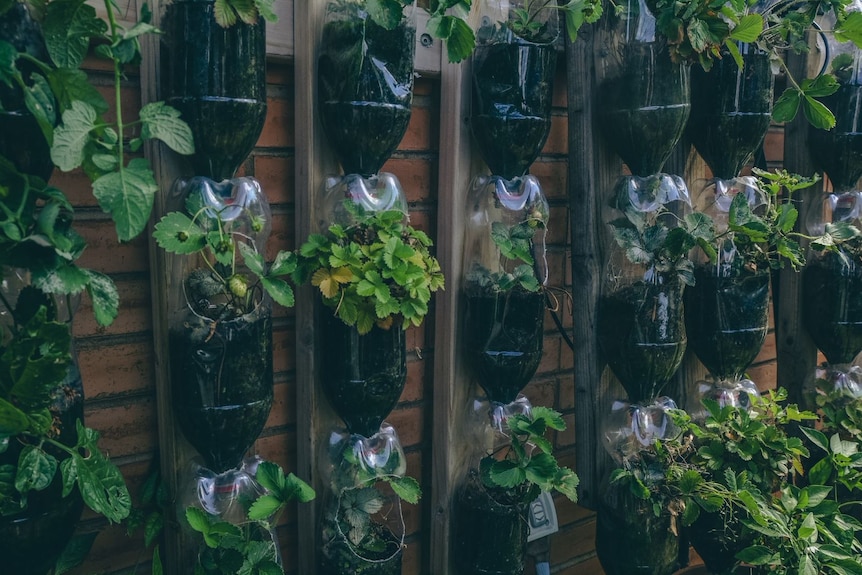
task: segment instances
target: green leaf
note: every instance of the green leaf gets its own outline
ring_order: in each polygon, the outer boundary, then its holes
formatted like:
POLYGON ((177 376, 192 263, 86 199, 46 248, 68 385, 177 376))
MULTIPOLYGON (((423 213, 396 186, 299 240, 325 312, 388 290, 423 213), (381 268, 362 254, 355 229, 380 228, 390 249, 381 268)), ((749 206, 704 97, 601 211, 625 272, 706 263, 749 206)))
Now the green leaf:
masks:
POLYGON ((286 281, 281 279, 269 277, 264 277, 260 279, 262 286, 274 301, 285 307, 293 307, 295 303, 295 295, 292 286, 286 281))
POLYGON ((369 17, 376 23, 387 30, 393 30, 398 24, 402 17, 402 5, 396 0, 366 0, 365 7, 369 17))
POLYGON ((128 516, 131 509, 131 499, 123 477, 118 467, 107 459, 97 447, 98 433, 93 430, 84 427, 79 420, 77 424, 78 436, 78 446, 82 448, 89 454, 85 457, 76 452, 72 455, 76 460, 78 476, 78 487, 84 501, 92 510, 105 516, 109 521, 118 523, 128 516))
POLYGON ((92 302, 93 312, 97 323, 101 326, 109 326, 118 315, 119 303, 119 295, 116 286, 111 278, 104 274, 90 270, 82 270, 88 278, 87 287, 87 292, 92 302))
POLYGON ((53 140, 54 125, 56 124, 56 110, 54 98, 47 80, 42 76, 34 73, 31 77, 32 85, 27 87, 24 92, 25 105, 37 122, 46 142, 50 145, 53 140))
POLYGON ((793 87, 788 87, 782 94, 774 104, 772 116, 776 122, 790 122, 796 117, 802 97, 802 93, 797 89, 793 87))
POLYGON ((30 490, 41 491, 48 487, 52 481, 58 469, 58 462, 53 456, 32 445, 26 445, 22 450, 18 460, 18 467, 15 479, 15 487, 20 493, 25 494, 30 490))
POLYGON ((4 398, 0 397, 0 435, 9 435, 14 436, 26 430, 29 426, 29 419, 27 415, 4 398))
POLYGON ((801 86, 805 95, 815 98, 828 96, 833 94, 839 89, 840 85, 835 76, 831 74, 824 74, 812 79, 807 79, 803 81, 801 86))
POLYGON ((210 529, 210 522, 206 513, 201 509, 194 507, 188 507, 185 512, 185 516, 188 523, 193 530, 203 534, 209 533, 210 529))
POLYGON ((252 273, 259 277, 264 276, 266 272, 265 267, 265 263, 262 255, 257 252, 253 247, 244 242, 239 242, 238 247, 245 264, 252 273))
POLYGON ((122 170, 102 176, 93 183, 93 193, 103 211, 113 216, 119 241, 127 241, 137 236, 145 227, 149 219, 155 195, 158 189, 147 161, 142 158, 135 158, 122 170))
POLYGON ((742 550, 736 554, 736 558, 746 563, 753 565, 765 565, 774 564, 777 558, 777 556, 767 547, 759 545, 755 545, 742 550))
POLYGON ((79 101, 74 101, 71 107, 62 114, 62 124, 55 129, 51 153, 51 158, 57 167, 63 171, 70 171, 80 166, 84 162, 85 146, 89 139, 90 131, 94 129, 97 116, 96 112, 89 104, 79 101))
POLYGON ((749 14, 742 17, 737 24, 731 31, 730 38, 734 40, 746 43, 750 43, 755 42, 763 30, 764 24, 763 17, 759 14, 749 14))
POLYGON ((525 471, 512 461, 504 460, 502 461, 495 461, 490 465, 488 476, 492 485, 509 488, 515 487, 523 483, 527 477, 525 471))
POLYGON ((228 0, 215 0, 214 7, 214 17, 218 25, 224 28, 228 28, 236 24, 237 20, 237 14, 231 6, 228 0))
POLYGON ((834 31, 835 37, 839 42, 852 42, 858 47, 862 48, 862 12, 853 11, 846 14, 846 18, 836 26, 834 31))
POLYGON ((413 478, 408 475, 403 477, 392 477, 387 479, 393 491, 401 499, 412 504, 417 504, 421 496, 421 489, 418 482, 413 478))
POLYGON ((11 88, 17 87, 19 81, 23 81, 20 73, 16 66, 16 62, 18 55, 18 51, 13 45, 6 41, 0 40, 0 82, 11 88))
POLYGON ((816 128, 827 130, 831 129, 835 126, 836 122, 834 115, 823 103, 806 94, 802 102, 803 113, 808 121, 816 128))
POLYGON ((47 71, 47 78, 58 104, 61 113, 70 108, 75 100, 82 101, 92 107, 97 114, 102 114, 108 111, 109 107, 104 98, 90 82, 85 72, 77 69, 58 68, 47 71))
POLYGON ((160 247, 171 253, 184 254, 195 253, 205 248, 206 242, 206 232, 184 214, 180 212, 169 212, 154 227, 153 236, 160 247))
POLYGON ((257 521, 267 520, 281 509, 284 504, 279 498, 273 495, 263 495, 255 500, 249 509, 248 514, 249 519, 257 521))
POLYGON ((46 46, 52 60, 57 67, 75 69, 79 68, 88 50, 91 37, 97 37, 103 35, 107 29, 107 24, 97 17, 95 9, 83 0, 63 0, 49 3, 42 27, 46 46))
POLYGON ((69 540, 55 564, 53 575, 61 575, 73 569, 81 564, 88 555, 99 532, 95 531, 89 533, 77 534, 69 540))
POLYGON ((186 122, 180 118, 180 112, 174 108, 162 102, 155 102, 146 105, 140 111, 139 117, 141 122, 141 138, 146 139, 154 138, 160 140, 177 153, 184 155, 194 154, 195 149, 193 135, 190 128, 186 122))
POLYGON ((278 276, 291 274, 297 269, 296 253, 289 251, 279 251, 269 270, 269 276, 278 276))
POLYGON ((739 69, 744 69, 744 62, 736 41, 734 41, 729 38, 725 42, 725 47, 728 51, 739 69))
POLYGON ((63 460, 60 464, 60 468, 62 479, 63 488, 62 493, 62 497, 68 497, 74 489, 77 483, 77 467, 76 460, 70 457, 63 460))
POLYGON ((447 57, 450 63, 458 63, 467 58, 473 51, 475 47, 475 34, 468 24, 461 19, 450 15, 434 14, 427 23, 427 30, 435 38, 445 41, 447 50, 447 57))

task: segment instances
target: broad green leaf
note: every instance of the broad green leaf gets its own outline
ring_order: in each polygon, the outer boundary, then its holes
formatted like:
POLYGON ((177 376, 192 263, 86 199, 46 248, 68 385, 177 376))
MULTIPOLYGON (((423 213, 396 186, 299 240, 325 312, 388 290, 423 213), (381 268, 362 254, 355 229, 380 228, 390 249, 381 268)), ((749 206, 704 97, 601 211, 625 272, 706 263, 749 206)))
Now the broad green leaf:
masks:
POLYGON ((244 242, 240 241, 238 245, 239 250, 243 258, 245 264, 252 273, 259 277, 265 275, 266 271, 263 256, 256 251, 253 247, 244 242))
POLYGON ((249 519, 258 521, 267 520, 281 509, 284 504, 279 498, 270 494, 259 497, 254 501, 249 509, 248 514, 249 519))
POLYGON ((73 569, 82 563, 89 553, 96 538, 99 533, 97 530, 89 533, 77 534, 72 537, 66 545, 55 564, 53 575, 61 575, 73 569))
POLYGON ((767 565, 775 563, 777 556, 767 547, 758 545, 754 545, 743 550, 736 554, 736 558, 746 563, 753 565, 767 565))
POLYGON ((53 269, 41 269, 33 272, 33 284, 39 289, 46 293, 57 294, 74 294, 83 290, 86 286, 89 280, 88 276, 84 271, 73 264, 59 265, 53 269))
POLYGON ((47 49, 52 60, 57 67, 75 69, 79 68, 87 52, 91 37, 101 36, 107 30, 107 24, 97 17, 95 9, 83 0, 63 0, 49 3, 42 27, 47 49))
POLYGON ((278 278, 264 277, 261 280, 261 284, 266 291, 274 301, 285 307, 292 307, 295 303, 295 296, 292 286, 286 281, 278 278))
POLYGON ((89 104, 79 101, 74 101, 71 108, 67 109, 62 115, 62 124, 55 129, 53 143, 51 149, 51 158, 57 167, 63 171, 70 171, 80 166, 84 160, 85 145, 89 139, 90 131, 94 129, 97 116, 95 111, 89 104))
POLYGON ((228 1, 229 0, 215 0, 214 7, 214 17, 219 26, 224 28, 228 28, 236 24, 237 20, 237 16, 235 12, 228 1))
POLYGON ((86 447, 89 456, 85 457, 76 452, 73 456, 76 460, 78 475, 78 487, 84 501, 91 509, 105 516, 109 521, 118 523, 127 517, 131 509, 131 499, 123 477, 119 469, 100 452, 96 443, 99 435, 94 431, 86 428, 78 421, 78 444, 86 447))
POLYGON ((39 127, 42 132, 46 142, 50 145, 53 140, 54 125, 56 124, 57 116, 57 112, 53 94, 51 92, 51 88, 46 79, 42 76, 34 73, 31 77, 32 85, 27 87, 24 93, 24 99, 26 107, 36 120, 39 127))
POLYGON ((0 396, 0 435, 16 435, 26 430, 29 426, 29 419, 26 414, 0 396))
POLYGON ((77 484, 77 467, 76 458, 70 457, 63 460, 60 464, 60 468, 62 479, 63 490, 62 491, 62 496, 67 497, 71 494, 77 484))
POLYGON ((163 575, 163 568, 160 556, 160 549, 158 545, 156 545, 153 552, 152 569, 152 575, 163 575))
POLYGON ((186 215, 180 212, 169 212, 154 227, 153 236, 160 247, 171 253, 184 254, 196 253, 204 248, 206 244, 206 233, 186 215))
POLYGON ((493 485, 509 488, 516 487, 525 481, 527 477, 526 472, 514 462, 506 460, 502 461, 496 461, 491 464, 489 472, 489 477, 493 485))
POLYGON ((728 38, 725 42, 725 47, 728 51, 740 70, 744 68, 744 62, 741 54, 738 47, 737 42, 728 38))
POLYGON ((852 11, 847 14, 845 19, 837 25, 834 32, 836 39, 840 42, 844 42, 851 41, 858 47, 862 48, 862 12, 852 11))
POLYGON ((31 490, 40 491, 46 488, 52 481, 58 469, 58 462, 53 456, 32 445, 26 445, 22 450, 18 460, 18 466, 15 481, 15 487, 20 493, 25 494, 31 490))
POLYGON ((730 37, 734 40, 747 43, 755 42, 763 30, 764 23, 763 18, 760 14, 749 14, 742 17, 731 32, 730 37))
POLYGON ((110 172, 116 170, 118 166, 119 160, 116 155, 107 153, 99 153, 91 155, 90 160, 97 168, 103 172, 110 172))
POLYGON ((793 87, 788 87, 782 94, 774 104, 772 116, 776 122, 790 122, 796 117, 802 97, 802 93, 797 89, 793 87))
POLYGON ((538 485, 543 485, 549 482, 555 477, 558 466, 553 456, 545 452, 534 455, 524 469, 527 480, 538 485))
POLYGON ((687 28, 687 35, 694 50, 699 53, 704 51, 710 41, 710 35, 709 28, 704 21, 697 19, 693 19, 689 24, 687 28))
POLYGON ((388 30, 394 30, 402 18, 402 5, 396 0, 366 0, 365 7, 369 17, 380 26, 388 30))
POLYGON ((155 195, 158 189, 147 161, 141 158, 135 158, 122 170, 102 176, 93 183, 93 193, 103 210, 113 216, 119 241, 127 241, 137 236, 145 227, 150 215, 155 195))
POLYGON ((141 138, 146 139, 155 138, 160 140, 177 153, 184 155, 193 154, 195 150, 192 132, 186 122, 181 119, 179 111, 163 102, 155 102, 146 105, 140 111, 139 116, 141 123, 141 138))
POLYGON ((108 111, 108 105, 104 98, 89 81, 85 72, 77 69, 58 68, 50 70, 47 74, 47 78, 58 104, 61 113, 70 108, 75 100, 79 100, 84 102, 94 109, 97 114, 102 114, 108 111))
POLYGON ((828 74, 824 74, 812 79, 807 79, 803 81, 801 86, 805 95, 815 98, 828 96, 834 94, 840 86, 835 76, 828 74))
POLYGON ((543 420, 548 428, 553 429, 558 431, 562 431, 566 429, 566 425, 561 413, 547 407, 537 406, 532 409, 532 418, 535 420, 543 420))
POLYGON ((12 44, 0 39, 0 82, 11 88, 18 86, 18 82, 22 80, 21 75, 16 66, 16 60, 18 56, 18 51, 12 44))
POLYGON ((807 120, 816 128, 827 130, 832 129, 835 125, 836 121, 833 113, 821 102, 806 94, 802 101, 803 112, 807 120))
POLYGON ((460 19, 449 15, 435 14, 428 20, 427 31, 434 37, 445 41, 448 61, 452 63, 457 63, 462 61, 470 55, 475 47, 475 35, 471 27, 460 19))
POLYGON ((418 482, 413 478, 408 475, 403 477, 392 477, 387 480, 395 494, 401 499, 412 504, 417 504, 421 496, 421 489, 418 482))
POLYGON ((290 251, 279 251, 270 268, 268 276, 279 276, 293 273, 297 266, 296 257, 295 253, 290 251))
POLYGON ((100 326, 110 326, 118 314, 119 302, 119 295, 116 286, 111 278, 104 274, 90 270, 82 270, 88 276, 87 292, 91 300, 95 319, 100 326))

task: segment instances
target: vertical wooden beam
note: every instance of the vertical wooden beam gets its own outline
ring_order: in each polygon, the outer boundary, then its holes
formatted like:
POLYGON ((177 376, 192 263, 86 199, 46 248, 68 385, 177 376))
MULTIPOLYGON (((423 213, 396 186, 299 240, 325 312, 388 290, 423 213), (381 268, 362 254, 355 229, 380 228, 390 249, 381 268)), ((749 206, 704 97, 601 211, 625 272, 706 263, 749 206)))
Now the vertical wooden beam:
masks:
POLYGON ((470 63, 450 64, 443 55, 441 65, 440 144, 438 182, 437 256, 446 279, 445 291, 437 293, 435 306, 434 383, 432 457, 432 514, 430 557, 430 573, 439 574, 452 573, 450 552, 452 501, 456 487, 467 471, 470 446, 464 444, 462 431, 467 420, 471 388, 459 351, 461 337, 459 315, 461 305, 460 288, 464 242, 466 199, 472 177, 477 173, 468 124, 468 114, 470 98, 470 63))
MULTIPOLYGON (((295 151, 296 245, 301 245, 310 233, 318 231, 316 221, 318 202, 326 175, 337 173, 335 160, 324 144, 324 137, 317 115, 317 59, 327 0, 297 0, 294 5, 295 87, 295 151)), ((320 530, 316 522, 327 491, 317 472, 318 450, 323 434, 329 432, 336 421, 326 402, 322 400, 315 360, 315 317, 316 299, 310 285, 305 285, 297 291, 296 317, 297 361, 297 475, 313 484, 319 498, 304 506, 298 516, 299 574, 316 573, 320 530)))
MULTIPOLYGON (((802 387, 807 378, 813 375, 816 362, 816 347, 802 325, 801 275, 788 266, 779 272, 777 282, 773 281, 773 299, 777 361, 778 385, 788 389, 791 401, 800 403, 802 387)), ((808 150, 808 122, 800 112, 796 119, 785 126, 784 149, 784 166, 788 171, 808 177, 815 172, 808 150)), ((796 192, 794 199, 803 200, 796 203, 799 214, 797 230, 803 226, 809 210, 818 198, 823 185, 819 184, 814 187, 796 192)), ((806 55, 796 55, 789 52, 787 60, 788 66, 795 79, 808 77, 809 66, 806 55)))
POLYGON ((603 197, 603 191, 597 188, 597 162, 593 123, 596 86, 593 62, 593 27, 583 27, 576 43, 566 41, 568 122, 568 186, 571 234, 573 305, 574 376, 575 384, 576 470, 580 479, 579 492, 579 505, 594 509, 597 501, 600 477, 598 467, 599 445, 596 398, 601 374, 597 341, 596 311, 601 284, 601 266, 596 226, 602 225, 597 197, 603 197))
MULTIPOLYGON (((173 182, 181 173, 181 159, 163 144, 150 139, 144 146, 145 155, 150 161, 159 190, 156 195, 151 219, 147 231, 150 268, 150 285, 152 308, 154 368, 161 477, 166 484, 174 504, 181 488, 183 465, 196 454, 183 437, 174 416, 170 376, 170 357, 168 333, 169 323, 169 296, 176 288, 177 277, 168 272, 166 252, 156 244, 152 234, 152 226, 168 211, 169 193, 173 182)), ((161 552, 162 562, 168 575, 183 575, 186 560, 192 552, 191 544, 180 528, 175 505, 170 505, 166 512, 164 538, 164 546, 161 552)), ((160 41, 158 36, 146 35, 142 42, 142 63, 140 70, 142 105, 162 99, 160 80, 160 41)), ((153 14, 153 23, 158 27, 166 2, 159 0, 152 0, 150 4, 153 14)))

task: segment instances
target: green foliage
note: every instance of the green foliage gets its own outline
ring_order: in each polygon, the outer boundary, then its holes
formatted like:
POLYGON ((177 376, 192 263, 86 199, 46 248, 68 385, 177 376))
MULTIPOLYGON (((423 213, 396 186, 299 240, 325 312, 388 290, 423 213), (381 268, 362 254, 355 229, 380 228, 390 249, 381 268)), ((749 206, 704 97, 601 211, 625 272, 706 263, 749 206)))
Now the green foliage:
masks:
MULTIPOLYGON (((296 272, 296 258, 293 253, 280 251, 267 271, 263 256, 248 240, 242 228, 242 218, 232 218, 228 221, 223 220, 220 212, 209 206, 199 207, 191 197, 186 206, 192 217, 178 211, 167 213, 155 226, 153 236, 159 246, 171 253, 190 256, 198 255, 204 267, 194 270, 186 280, 187 299, 202 314, 217 320, 231 319, 243 316, 255 309, 261 300, 260 290, 264 290, 280 305, 291 308, 295 301, 293 289, 285 278, 296 272)), ((254 221, 255 216, 251 214, 252 226, 264 224, 254 221)), ((236 206, 228 205, 223 210, 234 210, 236 206)))
POLYGON ((48 317, 48 308, 41 305, 32 316, 12 326, 12 336, 0 350, 0 452, 7 451, 12 440, 23 445, 17 464, 0 465, 0 515, 13 515, 26 508, 29 491, 43 491, 59 476, 63 486, 63 497, 68 496, 76 486, 87 506, 114 522, 118 522, 129 514, 130 498, 120 471, 98 448, 99 433, 76 422, 77 441, 75 445, 65 445, 58 440, 59 430, 55 426, 53 410, 57 395, 70 392, 63 384, 71 364, 69 326, 48 317), (59 461, 56 455, 61 453, 64 458, 59 461))
POLYGON ((274 0, 215 0, 214 11, 215 20, 222 27, 227 28, 234 25, 239 21, 249 25, 254 25, 258 23, 261 18, 269 22, 277 22, 277 17, 273 10, 274 0))
POLYGON ((114 73, 114 92, 116 103, 120 102, 121 78, 125 65, 137 65, 140 60, 140 36, 158 31, 150 23, 151 15, 146 7, 142 9, 140 21, 127 30, 116 22, 117 7, 110 1, 105 1, 108 23, 97 17, 95 9, 80 0, 54 0, 48 4, 42 25, 52 64, 41 62, 26 53, 18 53, 7 43, 0 41, 0 81, 19 88, 51 148, 51 159, 61 170, 68 171, 81 167, 93 182, 94 195, 103 211, 110 214, 115 221, 118 238, 122 241, 130 240, 143 230, 149 218, 157 185, 146 161, 139 158, 126 162, 125 140, 129 129, 140 125, 140 136, 130 144, 148 139, 158 139, 180 154, 191 154, 194 150, 191 131, 179 117, 179 112, 161 102, 144 105, 136 122, 126 122, 118 104, 115 111, 116 121, 108 122, 102 117, 109 107, 79 69, 91 42, 97 45, 96 54, 111 62, 114 73), (26 82, 17 65, 21 60, 37 68, 26 82))
POLYGON ((467 275, 466 282, 476 287, 498 293, 507 292, 517 288, 527 292, 537 292, 542 287, 534 270, 535 259, 533 255, 534 247, 533 239, 536 233, 544 233, 548 216, 538 205, 526 220, 509 226, 501 222, 492 222, 490 235, 500 254, 501 271, 493 272, 477 264, 467 275))
POLYGON ((566 427, 561 415, 552 409, 541 407, 533 407, 530 415, 516 414, 506 420, 509 431, 510 443, 497 453, 490 454, 482 458, 479 471, 482 482, 488 489, 501 488, 512 494, 518 494, 521 501, 528 502, 536 498, 541 491, 557 491, 572 501, 577 502, 577 488, 579 480, 576 474, 569 468, 560 466, 554 457, 552 444, 545 436, 547 430, 563 431, 566 427))
POLYGON ((746 526, 760 536, 756 543, 737 554, 737 558, 752 565, 766 567, 770 573, 782 575, 862 574, 862 557, 859 544, 855 536, 856 532, 862 530, 862 525, 855 518, 841 513, 837 503, 830 497, 832 488, 820 485, 811 485, 801 489, 792 485, 785 485, 776 496, 751 497, 747 502, 751 517, 743 521, 746 526))
POLYGON ((284 572, 279 563, 279 553, 277 543, 269 534, 274 528, 281 512, 289 502, 296 500, 302 503, 312 500, 315 496, 314 490, 303 481, 292 474, 286 475, 281 467, 274 463, 264 461, 259 466, 255 479, 268 490, 265 494, 250 502, 239 501, 246 505, 247 519, 239 524, 222 520, 196 507, 186 507, 185 518, 189 526, 201 535, 206 546, 199 555, 194 571, 194 575, 279 575, 284 572))
POLYGON ((600 18, 603 12, 602 2, 598 0, 570 0, 562 4, 555 0, 525 0, 522 7, 513 9, 509 20, 506 24, 514 34, 531 42, 542 43, 553 41, 555 38, 551 36, 542 21, 544 11, 558 10, 565 21, 566 29, 571 42, 576 41, 579 29, 585 23, 594 23, 600 18))
POLYGON ((337 224, 330 225, 327 234, 312 234, 299 250, 296 270, 292 276, 297 284, 309 281, 320 291, 325 306, 335 309, 335 313, 347 326, 355 326, 360 334, 368 333, 375 324, 385 330, 399 323, 406 329, 411 325, 420 325, 427 312, 432 292, 442 288, 444 280, 439 263, 430 253, 431 239, 423 232, 403 223, 404 214, 396 210, 369 212, 348 200, 344 205, 355 222, 345 227, 337 224))

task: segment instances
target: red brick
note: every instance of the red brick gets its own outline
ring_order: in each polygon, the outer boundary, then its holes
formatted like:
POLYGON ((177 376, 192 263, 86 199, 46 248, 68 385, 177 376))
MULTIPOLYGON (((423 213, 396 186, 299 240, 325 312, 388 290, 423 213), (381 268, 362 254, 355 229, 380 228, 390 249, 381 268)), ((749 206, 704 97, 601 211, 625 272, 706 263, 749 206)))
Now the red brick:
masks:
POLYGON ((403 446, 407 447, 420 444, 423 440, 424 433, 424 420, 422 408, 412 407, 410 408, 396 408, 386 419, 395 429, 403 446))
POLYGON ((279 148, 291 147, 295 144, 293 140, 294 128, 294 108, 293 101, 279 98, 268 97, 267 102, 267 114, 265 124, 257 143, 257 147, 270 147, 279 148))
POLYGON ((543 154, 563 154, 567 153, 568 147, 568 120, 566 115, 553 115, 551 121, 551 129, 547 140, 542 151, 543 154))
POLYGON ((147 276, 139 279, 115 280, 120 299, 120 311, 117 317, 111 325, 105 328, 98 325, 92 313, 92 305, 88 296, 83 295, 80 306, 75 315, 73 332, 76 337, 84 337, 94 335, 111 335, 128 334, 149 331, 152 325, 152 304, 150 288, 150 281, 147 276))
POLYGON ((87 426, 97 430, 101 433, 100 447, 113 458, 152 452, 157 448, 156 416, 155 399, 151 396, 135 398, 127 404, 122 406, 115 406, 97 409, 85 404, 85 418, 87 426))
POLYGON ((109 274, 147 271, 149 266, 148 253, 148 242, 145 233, 129 242, 119 243, 113 222, 109 220, 88 221, 78 221, 75 226, 78 232, 86 241, 88 246, 77 262, 81 267, 90 268, 103 273, 109 274))
POLYGON ((293 380, 286 383, 276 384, 273 386, 274 394, 274 400, 265 428, 280 427, 296 424, 296 394, 293 380))
POLYGON ((425 378, 427 366, 425 360, 416 360, 407 363, 407 375, 405 388, 401 396, 400 401, 405 402, 421 401, 424 397, 425 389, 425 378))
POLYGON ((153 389, 154 375, 153 371, 154 361, 151 340, 144 342, 79 349, 78 360, 84 386, 85 398, 96 399, 106 396, 145 392, 153 389))
POLYGON ((255 178, 259 181, 271 206, 279 204, 293 204, 294 200, 295 175, 294 168, 294 157, 256 155, 253 157, 255 178))
POLYGON ((273 329, 273 367, 275 373, 293 372, 296 367, 295 347, 296 343, 294 329, 273 329))
POLYGON ((568 244, 570 232, 568 221, 568 206, 554 206, 550 208, 550 216, 547 231, 546 244, 568 244))
POLYGON ((382 171, 391 172, 398 178, 404 190, 406 198, 409 203, 426 202, 434 198, 431 186, 433 180, 431 163, 425 159, 417 158, 392 158, 383 165, 382 171))
POLYGON ((288 86, 293 86, 294 80, 294 68, 292 65, 284 63, 269 61, 267 64, 266 80, 268 84, 288 86))
POLYGON ((431 113, 428 108, 413 106, 410 121, 405 134, 399 146, 398 150, 427 150, 431 149, 431 136, 432 132, 431 121, 431 113))
POLYGON ((530 173, 539 179, 542 190, 545 196, 548 200, 565 200, 568 198, 567 179, 567 173, 568 167, 565 161, 549 158, 544 158, 540 157, 537 161, 533 163, 530 169, 530 173))

